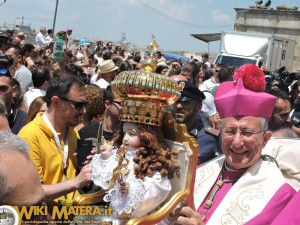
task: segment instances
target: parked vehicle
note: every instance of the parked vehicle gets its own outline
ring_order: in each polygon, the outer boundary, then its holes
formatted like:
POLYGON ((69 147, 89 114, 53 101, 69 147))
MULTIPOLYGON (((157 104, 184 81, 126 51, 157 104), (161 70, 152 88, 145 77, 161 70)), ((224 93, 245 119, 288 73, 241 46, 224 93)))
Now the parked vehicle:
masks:
POLYGON ((243 32, 229 31, 222 31, 221 35, 220 52, 215 61, 215 64, 219 64, 217 63, 232 65, 238 67, 244 64, 255 64, 260 67, 264 66, 265 70, 273 71, 284 66, 288 71, 292 71, 293 58, 296 44, 295 40, 291 40, 272 35, 253 33, 243 32))

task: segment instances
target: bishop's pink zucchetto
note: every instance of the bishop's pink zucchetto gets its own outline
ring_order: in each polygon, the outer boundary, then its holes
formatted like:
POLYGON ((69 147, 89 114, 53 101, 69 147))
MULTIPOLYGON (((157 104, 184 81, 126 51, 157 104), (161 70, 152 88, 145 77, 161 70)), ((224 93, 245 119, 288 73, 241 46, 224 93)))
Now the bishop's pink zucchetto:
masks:
POLYGON ((237 116, 250 116, 263 117, 267 119, 271 118, 272 114, 276 101, 276 97, 267 93, 263 92, 265 88, 265 76, 261 69, 254 65, 250 64, 246 64, 242 66, 235 72, 234 76, 235 82, 230 81, 222 83, 218 88, 215 95, 215 102, 220 118, 223 118, 237 116))

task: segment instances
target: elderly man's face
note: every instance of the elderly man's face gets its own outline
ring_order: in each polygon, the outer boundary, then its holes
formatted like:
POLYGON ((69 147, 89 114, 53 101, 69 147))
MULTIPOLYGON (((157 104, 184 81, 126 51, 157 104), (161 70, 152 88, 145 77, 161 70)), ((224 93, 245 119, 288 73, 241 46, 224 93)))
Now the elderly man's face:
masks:
POLYGON ((228 117, 223 120, 223 126, 221 131, 222 137, 222 149, 229 167, 235 169, 242 169, 247 168, 255 164, 258 160, 260 158, 262 149, 265 145, 271 136, 272 132, 262 130, 260 123, 260 118, 251 116, 246 116, 242 117, 228 117))
POLYGON ((46 29, 43 29, 39 31, 44 35, 48 32, 47 31, 46 29))

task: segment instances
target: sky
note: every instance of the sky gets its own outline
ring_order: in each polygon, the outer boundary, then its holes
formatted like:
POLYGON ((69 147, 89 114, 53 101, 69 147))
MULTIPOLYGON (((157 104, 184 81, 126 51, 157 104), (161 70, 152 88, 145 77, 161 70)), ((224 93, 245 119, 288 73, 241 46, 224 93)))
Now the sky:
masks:
MULTIPOLYGON (((30 25, 38 31, 41 26, 46 26, 48 29, 53 27, 56 2, 58 1, 57 13, 55 27, 55 32, 69 28, 73 29, 72 37, 116 42, 120 40, 123 32, 126 36, 126 42, 130 42, 135 44, 140 47, 146 47, 151 41, 152 34, 155 36, 160 48, 166 51, 187 51, 191 53, 208 51, 208 45, 205 43, 194 38, 189 34, 211 33, 221 32, 223 30, 233 31, 234 27, 234 23, 236 14, 234 8, 247 8, 251 5, 255 4, 255 0, 163 0, 5 0, 0 0, 0 3, 4 2, 0 7, 0 25, 21 23, 21 17, 24 16, 24 25, 30 25)), ((289 7, 296 6, 300 6, 300 0, 272 0, 271 8, 280 5, 285 5, 289 7)), ((210 52, 218 53, 219 49, 219 43, 210 43, 210 52)))

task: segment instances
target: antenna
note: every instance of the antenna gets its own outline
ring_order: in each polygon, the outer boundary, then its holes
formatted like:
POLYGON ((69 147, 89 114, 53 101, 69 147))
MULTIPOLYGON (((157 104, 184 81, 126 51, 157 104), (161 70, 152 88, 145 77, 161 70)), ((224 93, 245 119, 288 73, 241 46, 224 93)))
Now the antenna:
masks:
POLYGON ((30 18, 26 17, 23 15, 22 17, 18 17, 15 19, 21 19, 21 25, 24 25, 24 20, 33 20, 48 21, 52 21, 50 19, 46 19, 34 18, 30 18))
POLYGON ((24 15, 21 17, 17 17, 17 19, 21 19, 22 23, 21 21, 21 25, 24 25, 24 15))
POLYGON ((6 1, 7 0, 4 0, 0 5, 0 6, 4 4, 6 1))

